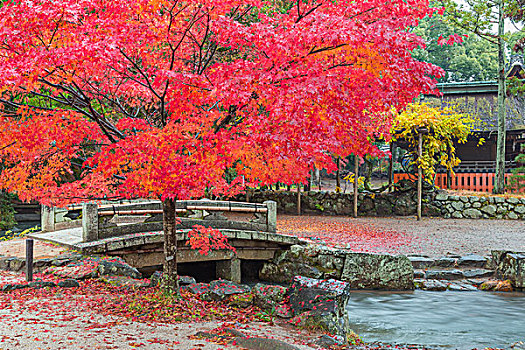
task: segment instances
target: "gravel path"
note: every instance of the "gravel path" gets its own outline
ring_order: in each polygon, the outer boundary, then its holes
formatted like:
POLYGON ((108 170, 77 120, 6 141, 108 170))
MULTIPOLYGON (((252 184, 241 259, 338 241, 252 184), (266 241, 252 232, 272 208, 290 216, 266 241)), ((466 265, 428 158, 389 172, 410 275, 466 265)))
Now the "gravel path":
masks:
POLYGON ((397 254, 422 254, 434 257, 442 256, 448 253, 462 255, 472 253, 487 255, 494 249, 525 251, 525 221, 497 220, 483 220, 424 218, 419 222, 412 217, 376 218, 360 218, 325 216, 302 216, 278 215, 278 230, 282 233, 292 234, 304 237, 318 237, 335 245, 344 246, 355 251, 378 252, 397 254))
MULTIPOLYGON (((4 241, 0 241, 0 255, 21 258, 25 258, 26 250, 26 241, 23 237, 22 239, 16 239, 4 241)), ((58 246, 38 240, 34 240, 34 259, 51 258, 57 256, 67 251, 67 248, 58 246)))

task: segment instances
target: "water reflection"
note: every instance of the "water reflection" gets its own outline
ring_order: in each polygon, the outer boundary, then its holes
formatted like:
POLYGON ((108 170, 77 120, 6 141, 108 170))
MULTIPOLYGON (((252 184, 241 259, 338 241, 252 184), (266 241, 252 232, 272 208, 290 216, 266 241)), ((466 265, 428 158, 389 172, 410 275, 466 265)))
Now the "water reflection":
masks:
POLYGON ((418 344, 430 347, 442 347, 456 349, 466 349, 492 347, 509 347, 513 342, 525 340, 525 293, 448 292, 434 292, 416 291, 412 293, 352 292, 348 308, 352 329, 367 342, 381 342, 395 344, 418 344))

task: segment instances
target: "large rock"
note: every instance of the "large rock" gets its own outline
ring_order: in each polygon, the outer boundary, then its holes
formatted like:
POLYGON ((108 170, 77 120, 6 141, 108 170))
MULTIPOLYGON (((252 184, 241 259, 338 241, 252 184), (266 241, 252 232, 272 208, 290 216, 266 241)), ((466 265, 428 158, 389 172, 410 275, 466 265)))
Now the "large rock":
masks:
POLYGON ((346 339, 346 335, 350 333, 349 320, 346 314, 346 309, 350 293, 350 284, 341 281, 333 280, 321 280, 308 278, 300 276, 296 276, 288 292, 290 297, 289 299, 291 308, 295 314, 299 317, 301 322, 304 326, 320 328, 330 333, 340 335, 346 339))
POLYGON ((350 287, 354 289, 375 289, 398 290, 414 290, 414 279, 413 281, 414 271, 411 262, 406 256, 397 256, 377 254, 357 253, 347 253, 341 279, 349 283, 350 287))
POLYGON ((265 263, 263 267, 259 273, 259 278, 264 281, 274 282, 279 283, 290 283, 294 276, 299 273, 299 274, 313 278, 323 278, 323 273, 315 267, 313 267, 303 263, 291 262, 284 262, 280 264, 270 263, 265 263))
POLYGON ((287 292, 286 288, 281 286, 275 285, 267 285, 259 283, 252 288, 252 293, 254 297, 253 301, 255 305, 261 308, 261 309, 270 310, 274 309, 284 301, 287 292))
POLYGON ((469 218, 478 219, 482 217, 482 212, 477 209, 473 208, 468 208, 463 211, 463 215, 467 218, 469 218))
MULTIPOLYGON (((205 284, 199 284, 203 292, 199 295, 202 300, 208 301, 212 300, 217 301, 223 300, 231 295, 248 293, 251 289, 247 286, 230 281, 226 280, 214 280, 208 284, 206 289, 205 284)), ((189 287, 192 292, 196 289, 194 285, 189 285, 189 287)))
POLYGON ((141 273, 137 269, 132 267, 123 261, 119 259, 113 260, 103 260, 99 262, 98 266, 98 270, 100 275, 121 276, 128 277, 134 279, 141 279, 142 277, 141 273))
POLYGON ((340 280, 346 252, 341 250, 326 247, 321 245, 312 244, 307 246, 301 245, 292 245, 289 250, 277 253, 272 262, 265 263, 259 274, 261 280, 279 283, 290 283, 295 276, 299 275, 312 278, 328 279, 332 278, 340 280))
POLYGON ((150 282, 148 280, 134 279, 130 277, 124 276, 117 276, 105 275, 100 277, 101 281, 112 286, 118 287, 131 288, 145 288, 150 286, 150 282))
POLYGON ((401 194, 396 200, 394 207, 394 214, 401 216, 406 216, 415 214, 417 206, 417 204, 413 197, 413 195, 409 192, 401 194))
POLYGON ((496 266, 496 274, 498 278, 511 280, 515 288, 525 288, 525 253, 521 252, 497 251, 492 251, 493 264, 497 265, 496 266))

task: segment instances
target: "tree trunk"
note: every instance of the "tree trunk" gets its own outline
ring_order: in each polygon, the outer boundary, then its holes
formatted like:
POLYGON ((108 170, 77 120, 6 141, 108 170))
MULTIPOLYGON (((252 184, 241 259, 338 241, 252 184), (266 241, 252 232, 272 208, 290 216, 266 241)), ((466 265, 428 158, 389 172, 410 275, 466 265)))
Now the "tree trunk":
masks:
POLYGON ((297 185, 297 215, 301 216, 301 185, 299 182, 297 185))
POLYGON ((358 187, 359 167, 359 156, 356 154, 354 158, 354 179, 353 190, 354 194, 353 201, 353 214, 356 219, 358 215, 358 187))
POLYGON ((163 214, 164 244, 164 252, 165 256, 164 269, 164 275, 162 283, 163 289, 171 293, 178 294, 179 290, 177 268, 177 256, 176 258, 177 250, 176 221, 176 201, 171 199, 166 199, 163 203, 163 214))
POLYGON ((499 7, 498 32, 498 96, 497 100, 498 104, 498 129, 497 140, 496 163, 496 178, 494 192, 499 194, 504 193, 505 181, 505 142, 506 138, 505 121, 505 69, 504 42, 503 38, 504 32, 504 17, 503 0, 499 0, 499 7))
POLYGON ((421 220, 422 204, 422 191, 423 173, 420 162, 421 162, 422 152, 422 133, 418 131, 418 159, 417 163, 418 169, 417 190, 417 221, 421 220))

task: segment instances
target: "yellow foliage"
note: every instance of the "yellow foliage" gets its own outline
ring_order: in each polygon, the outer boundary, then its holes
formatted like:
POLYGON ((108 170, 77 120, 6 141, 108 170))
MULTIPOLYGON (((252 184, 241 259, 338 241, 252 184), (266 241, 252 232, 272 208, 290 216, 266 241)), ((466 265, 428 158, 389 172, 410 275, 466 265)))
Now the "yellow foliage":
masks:
MULTIPOLYGON (((442 165, 453 173, 453 167, 457 166, 461 161, 455 154, 454 142, 463 143, 467 142, 467 137, 480 122, 478 119, 466 113, 459 112, 454 106, 450 107, 437 108, 424 103, 414 103, 408 105, 404 111, 398 114, 394 121, 392 129, 392 138, 394 141, 403 139, 409 143, 409 152, 414 155, 413 159, 417 159, 418 131, 419 127, 428 129, 428 133, 422 135, 423 143, 422 156, 419 160, 412 163, 418 162, 419 166, 423 169, 424 175, 428 179, 434 176, 436 165, 442 165)), ((485 141, 480 139, 478 146, 485 141)))

